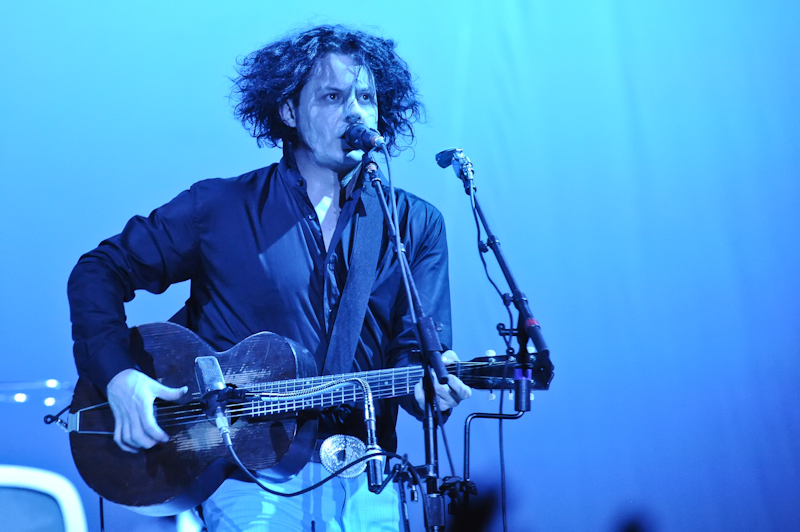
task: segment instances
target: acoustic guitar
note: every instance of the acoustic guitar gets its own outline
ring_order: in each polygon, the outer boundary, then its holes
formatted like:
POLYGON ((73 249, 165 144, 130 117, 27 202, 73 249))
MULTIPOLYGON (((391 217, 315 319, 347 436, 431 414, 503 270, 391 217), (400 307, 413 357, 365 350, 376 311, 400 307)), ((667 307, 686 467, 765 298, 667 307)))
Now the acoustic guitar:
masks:
MULTIPOLYGON (((103 392, 85 379, 80 379, 76 385, 68 422, 71 449, 78 471, 89 486, 102 497, 146 515, 173 515, 197 505, 210 496, 237 467, 229 456, 216 427, 203 412, 194 370, 195 357, 211 355, 218 357, 226 383, 251 395, 296 392, 325 383, 353 377, 367 380, 375 399, 398 397, 411 393, 424 372, 420 366, 376 370, 342 375, 319 376, 311 353, 295 342, 274 333, 264 332, 252 335, 227 351, 218 353, 194 333, 176 324, 166 322, 147 324, 131 329, 131 342, 139 369, 168 387, 189 386, 189 391, 177 402, 155 401, 155 420, 170 437, 169 441, 134 454, 122 451, 113 440, 114 418, 103 392)), ((309 460, 316 442, 318 412, 344 403, 361 403, 364 391, 358 386, 348 386, 301 399, 265 400, 257 397, 229 407, 233 445, 242 462, 268 480, 284 480, 299 472, 309 460)), ((507 357, 499 356, 449 364, 446 369, 471 387, 481 389, 508 389, 512 384, 513 364, 506 364, 507 357)))

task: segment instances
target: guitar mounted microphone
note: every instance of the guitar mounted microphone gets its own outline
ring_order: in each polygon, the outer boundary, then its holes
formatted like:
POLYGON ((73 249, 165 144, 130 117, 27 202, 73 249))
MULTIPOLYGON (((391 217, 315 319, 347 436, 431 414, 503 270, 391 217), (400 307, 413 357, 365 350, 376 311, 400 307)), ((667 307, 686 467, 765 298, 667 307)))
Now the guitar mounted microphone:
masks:
POLYGON ((245 392, 226 385, 218 359, 213 356, 202 356, 195 359, 195 371, 201 398, 201 407, 208 418, 214 421, 226 445, 231 446, 230 427, 226 411, 227 405, 232 402, 242 402, 245 398, 245 392))

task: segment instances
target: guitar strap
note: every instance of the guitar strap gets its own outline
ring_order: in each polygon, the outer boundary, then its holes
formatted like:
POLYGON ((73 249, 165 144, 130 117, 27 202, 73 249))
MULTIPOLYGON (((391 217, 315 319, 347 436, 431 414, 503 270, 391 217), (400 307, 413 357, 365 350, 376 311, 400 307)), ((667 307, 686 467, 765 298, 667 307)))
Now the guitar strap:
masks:
POLYGON ((353 233, 350 266, 334 322, 322 370, 323 375, 341 374, 350 372, 363 326, 370 295, 376 278, 384 217, 376 192, 373 187, 368 185, 365 176, 361 197, 363 212, 356 211, 356 217, 353 233))

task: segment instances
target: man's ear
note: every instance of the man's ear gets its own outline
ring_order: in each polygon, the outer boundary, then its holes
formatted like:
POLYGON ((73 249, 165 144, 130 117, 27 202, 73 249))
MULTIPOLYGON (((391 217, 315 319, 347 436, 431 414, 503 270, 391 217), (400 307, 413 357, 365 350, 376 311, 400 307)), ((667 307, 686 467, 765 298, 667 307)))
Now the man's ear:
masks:
POLYGON ((279 112, 282 120, 288 127, 296 128, 297 124, 295 114, 294 104, 291 100, 287 100, 280 105, 279 112))

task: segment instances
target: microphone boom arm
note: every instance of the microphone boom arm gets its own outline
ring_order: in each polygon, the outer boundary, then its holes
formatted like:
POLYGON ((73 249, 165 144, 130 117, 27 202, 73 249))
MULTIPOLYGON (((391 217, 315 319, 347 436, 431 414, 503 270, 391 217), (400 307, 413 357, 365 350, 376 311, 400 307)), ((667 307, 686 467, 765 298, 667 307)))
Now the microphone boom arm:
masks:
MULTIPOLYGON (((451 166, 464 185, 465 193, 470 196, 473 207, 487 235, 486 244, 493 252, 511 292, 511 299, 519 313, 519 323, 520 361, 522 365, 522 380, 532 380, 533 389, 547 390, 553 377, 553 365, 549 358, 549 350, 541 333, 541 328, 530 309, 527 298, 518 285, 502 250, 499 240, 492 232, 477 198, 473 178, 473 165, 460 149, 449 149, 437 154, 436 159, 440 167, 451 166), (537 352, 532 356, 528 353, 527 346, 527 339, 531 339, 537 352)), ((522 406, 524 411, 530 410, 529 395, 524 389, 515 393, 517 406, 522 406)))

